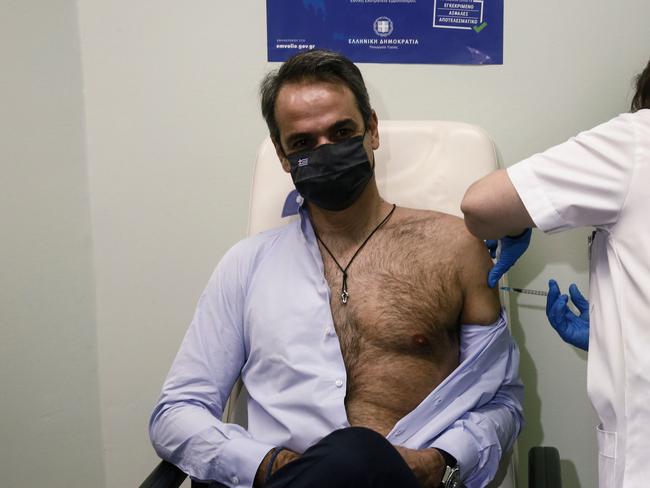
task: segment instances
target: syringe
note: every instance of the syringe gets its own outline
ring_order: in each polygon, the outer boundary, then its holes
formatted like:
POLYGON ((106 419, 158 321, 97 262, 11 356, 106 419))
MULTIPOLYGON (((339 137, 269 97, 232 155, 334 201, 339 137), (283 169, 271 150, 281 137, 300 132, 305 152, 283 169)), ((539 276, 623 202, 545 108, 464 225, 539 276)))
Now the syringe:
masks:
POLYGON ((547 296, 549 292, 539 290, 527 289, 501 286, 500 289, 504 291, 511 292, 526 294, 543 296, 547 296))

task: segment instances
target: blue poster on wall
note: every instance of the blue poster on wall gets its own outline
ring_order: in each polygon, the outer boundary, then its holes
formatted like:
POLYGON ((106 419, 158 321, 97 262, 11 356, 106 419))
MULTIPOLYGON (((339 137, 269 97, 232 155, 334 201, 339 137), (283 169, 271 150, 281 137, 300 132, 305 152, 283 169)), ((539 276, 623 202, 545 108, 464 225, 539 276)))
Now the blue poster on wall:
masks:
POLYGON ((267 35, 268 61, 283 61, 299 51, 316 47, 331 49, 340 52, 356 62, 384 63, 457 64, 503 64, 503 0, 267 0, 267 35))

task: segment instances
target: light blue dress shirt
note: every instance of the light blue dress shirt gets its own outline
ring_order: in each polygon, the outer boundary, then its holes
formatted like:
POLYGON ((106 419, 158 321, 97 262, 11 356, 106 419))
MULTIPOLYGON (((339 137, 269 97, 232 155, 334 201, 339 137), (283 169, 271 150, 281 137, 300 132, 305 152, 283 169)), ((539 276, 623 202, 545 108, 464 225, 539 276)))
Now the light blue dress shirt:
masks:
MULTIPOLYGON (((270 449, 279 445, 300 453, 334 430, 349 426, 345 409, 346 372, 331 313, 329 288, 324 276, 322 259, 307 212, 301 208, 300 219, 282 227, 243 240, 230 249, 218 265, 198 303, 195 315, 165 382, 161 397, 150 419, 150 436, 157 453, 198 480, 214 480, 233 487, 251 487, 261 460, 270 449), (247 428, 220 421, 230 391, 240 374, 249 394, 247 428)), ((493 326, 463 325, 461 329, 461 364, 421 404, 396 424, 386 438, 393 444, 416 449, 435 446, 456 456, 467 488, 484 487, 495 475, 501 455, 511 447, 522 426, 522 386, 518 378, 519 355, 503 314, 493 326)))

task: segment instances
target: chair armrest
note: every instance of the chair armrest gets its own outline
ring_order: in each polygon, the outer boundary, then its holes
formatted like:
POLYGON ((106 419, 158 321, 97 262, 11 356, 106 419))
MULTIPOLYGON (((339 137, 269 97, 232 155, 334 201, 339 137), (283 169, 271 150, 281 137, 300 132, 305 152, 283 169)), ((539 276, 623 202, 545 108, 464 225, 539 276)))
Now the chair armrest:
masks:
POLYGON ((178 488, 183 482, 187 476, 187 475, 174 465, 168 462, 163 460, 158 465, 145 480, 140 486, 140 488, 178 488))
POLYGON ((538 446, 530 449, 528 458, 529 464, 529 488, 561 488, 561 473, 559 453, 555 447, 550 447, 538 446))

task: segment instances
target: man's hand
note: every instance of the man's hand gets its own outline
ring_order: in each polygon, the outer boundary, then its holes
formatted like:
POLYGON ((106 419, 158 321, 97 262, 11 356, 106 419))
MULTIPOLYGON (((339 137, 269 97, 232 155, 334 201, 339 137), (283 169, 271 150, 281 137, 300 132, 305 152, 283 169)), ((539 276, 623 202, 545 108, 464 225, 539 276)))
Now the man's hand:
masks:
POLYGON ((587 352, 589 343, 589 303, 583 296, 575 284, 571 284, 569 288, 571 299, 581 314, 576 316, 568 307, 568 296, 560 294, 559 286, 555 280, 550 280, 546 306, 546 314, 549 321, 553 327, 564 341, 587 352))
POLYGON ((446 465, 443 457, 439 451, 435 449, 426 449, 416 450, 407 448, 400 446, 394 446, 414 473, 423 488, 438 488, 441 484, 446 465))
POLYGON ((268 470, 270 462, 275 450, 271 449, 266 455, 260 464, 256 473, 253 486, 255 488, 261 488, 265 486, 266 479, 272 475, 276 471, 285 465, 298 458, 301 455, 288 449, 282 449, 277 455, 274 460, 269 473, 268 470))
POLYGON ((501 244, 500 254, 497 261, 488 274, 488 286, 493 289, 497 284, 499 280, 515 263, 519 258, 527 249, 529 245, 533 229, 529 228, 519 235, 514 237, 508 236, 502 237, 499 241, 493 240, 486 240, 485 242, 490 252, 491 257, 496 258, 497 243, 501 244))

